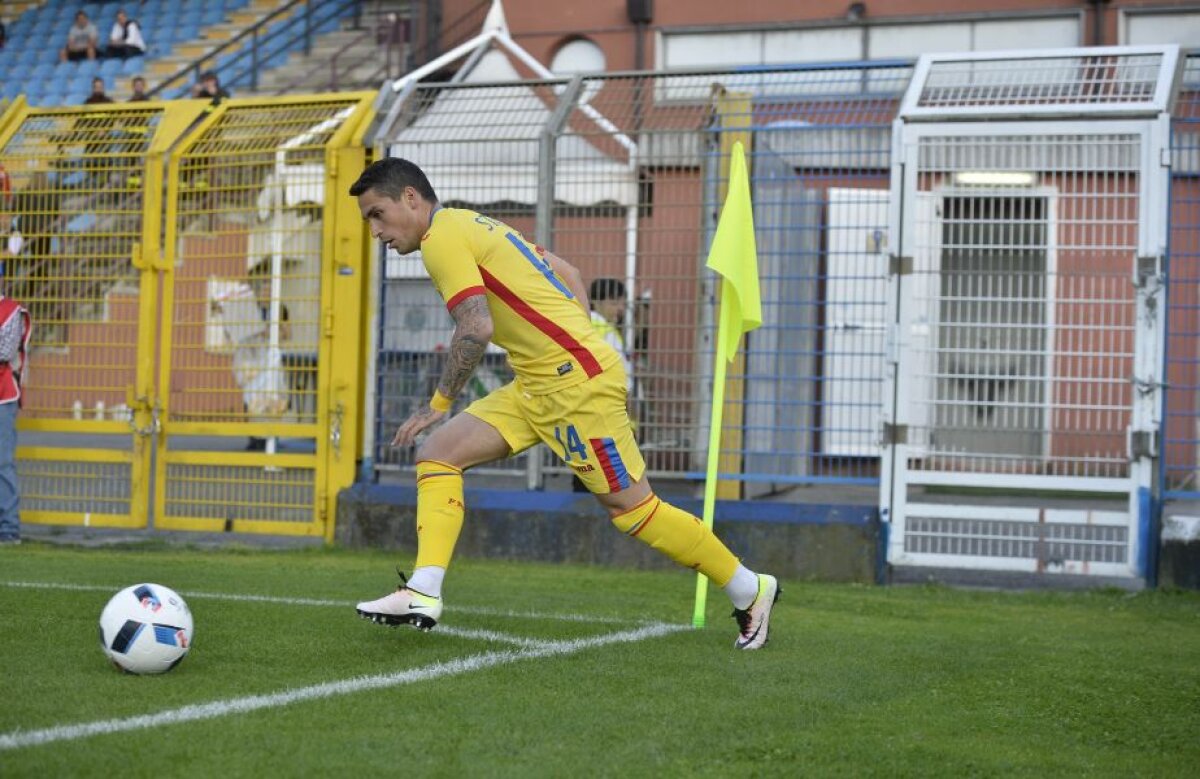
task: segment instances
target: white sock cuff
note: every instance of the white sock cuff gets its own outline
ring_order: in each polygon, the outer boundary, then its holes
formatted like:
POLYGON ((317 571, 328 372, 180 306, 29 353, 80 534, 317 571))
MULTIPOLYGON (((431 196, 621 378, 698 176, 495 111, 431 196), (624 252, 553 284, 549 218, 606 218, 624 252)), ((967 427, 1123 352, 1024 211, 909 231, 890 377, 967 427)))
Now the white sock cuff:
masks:
POLYGON ((441 591, 446 569, 438 566, 424 566, 414 569, 412 576, 408 579, 407 586, 420 593, 434 597, 441 597, 441 591))
POLYGON ((732 601, 735 608, 745 610, 753 603, 758 594, 759 582, 757 574, 740 564, 739 564, 730 580, 723 588, 732 601))

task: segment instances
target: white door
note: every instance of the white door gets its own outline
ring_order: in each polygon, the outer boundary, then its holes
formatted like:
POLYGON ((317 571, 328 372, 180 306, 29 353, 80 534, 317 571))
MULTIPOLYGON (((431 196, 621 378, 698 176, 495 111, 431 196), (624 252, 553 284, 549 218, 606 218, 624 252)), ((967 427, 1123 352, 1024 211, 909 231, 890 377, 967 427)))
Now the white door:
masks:
POLYGON ((1139 259, 1154 253, 1161 223, 1153 181, 1150 122, 1106 122, 1073 122, 910 125, 903 127, 890 234, 899 237, 892 288, 897 304, 893 359, 896 402, 884 411, 892 433, 885 446, 881 511, 890 522, 888 561, 894 565, 1136 577, 1141 570, 1139 541, 1149 521, 1150 456, 1144 440, 1158 389, 1160 313, 1151 282, 1138 285, 1139 259))
POLYGON ((889 191, 883 190, 830 188, 827 193, 825 327, 824 332, 821 437, 821 453, 838 456, 878 457, 885 340, 887 329, 888 254, 887 229, 889 191))

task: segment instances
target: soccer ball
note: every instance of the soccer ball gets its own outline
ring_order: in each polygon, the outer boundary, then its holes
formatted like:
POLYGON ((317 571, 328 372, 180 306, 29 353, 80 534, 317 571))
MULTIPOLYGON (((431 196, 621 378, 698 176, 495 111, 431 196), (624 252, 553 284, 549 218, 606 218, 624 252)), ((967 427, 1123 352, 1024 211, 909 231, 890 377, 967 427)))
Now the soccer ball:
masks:
POLYGON ((142 583, 127 588, 114 595, 102 611, 99 622, 100 642, 104 652, 116 667, 132 674, 156 674, 171 670, 187 655, 193 640, 193 618, 184 600, 173 590, 158 584, 142 583))

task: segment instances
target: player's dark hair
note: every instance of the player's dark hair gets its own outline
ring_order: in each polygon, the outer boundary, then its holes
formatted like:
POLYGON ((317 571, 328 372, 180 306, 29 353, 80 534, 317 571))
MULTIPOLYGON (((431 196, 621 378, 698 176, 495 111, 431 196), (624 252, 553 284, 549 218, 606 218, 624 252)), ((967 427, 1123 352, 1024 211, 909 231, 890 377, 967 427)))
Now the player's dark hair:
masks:
POLYGON ((349 194, 356 197, 372 189, 396 201, 402 198, 405 187, 412 187, 427 201, 434 203, 438 202, 435 192, 424 173, 416 164, 401 158, 385 158, 374 162, 366 167, 355 183, 350 187, 349 194))
POLYGON ((591 283, 589 287, 589 299, 596 301, 619 299, 624 299, 626 295, 625 285, 621 280, 614 278, 596 278, 591 283))

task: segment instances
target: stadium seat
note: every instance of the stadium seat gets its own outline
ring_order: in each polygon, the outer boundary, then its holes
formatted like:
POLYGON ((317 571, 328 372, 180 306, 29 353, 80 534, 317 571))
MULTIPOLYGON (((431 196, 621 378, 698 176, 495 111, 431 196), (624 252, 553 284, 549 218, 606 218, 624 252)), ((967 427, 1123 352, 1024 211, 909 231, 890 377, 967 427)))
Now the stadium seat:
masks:
POLYGON ((69 81, 67 82, 65 91, 71 92, 86 91, 90 91, 91 87, 92 75, 84 74, 77 74, 70 77, 69 81))
MULTIPOLYGON (((81 213, 69 220, 66 228, 68 232, 76 233, 87 232, 94 229, 98 222, 97 216, 93 213, 81 213)), ((82 175, 82 170, 76 172, 82 175)))
POLYGON ((103 62, 95 60, 81 60, 76 67, 76 76, 93 76, 99 73, 104 74, 103 66, 107 61, 103 62))
POLYGON ((108 77, 121 72, 123 61, 119 59, 105 59, 99 66, 98 71, 100 75, 108 77))
MULTIPOLYGON (((6 85, 11 83, 19 87, 20 85, 30 83, 30 78, 29 74, 31 69, 22 65, 13 65, 12 67, 8 67, 5 73, 5 78, 3 83, 6 85)), ((0 65, 0 72, 5 71, 4 66, 0 65)))
POLYGON ((125 60, 121 68, 121 73, 126 76, 130 76, 143 73, 145 68, 144 57, 135 57, 125 60))

